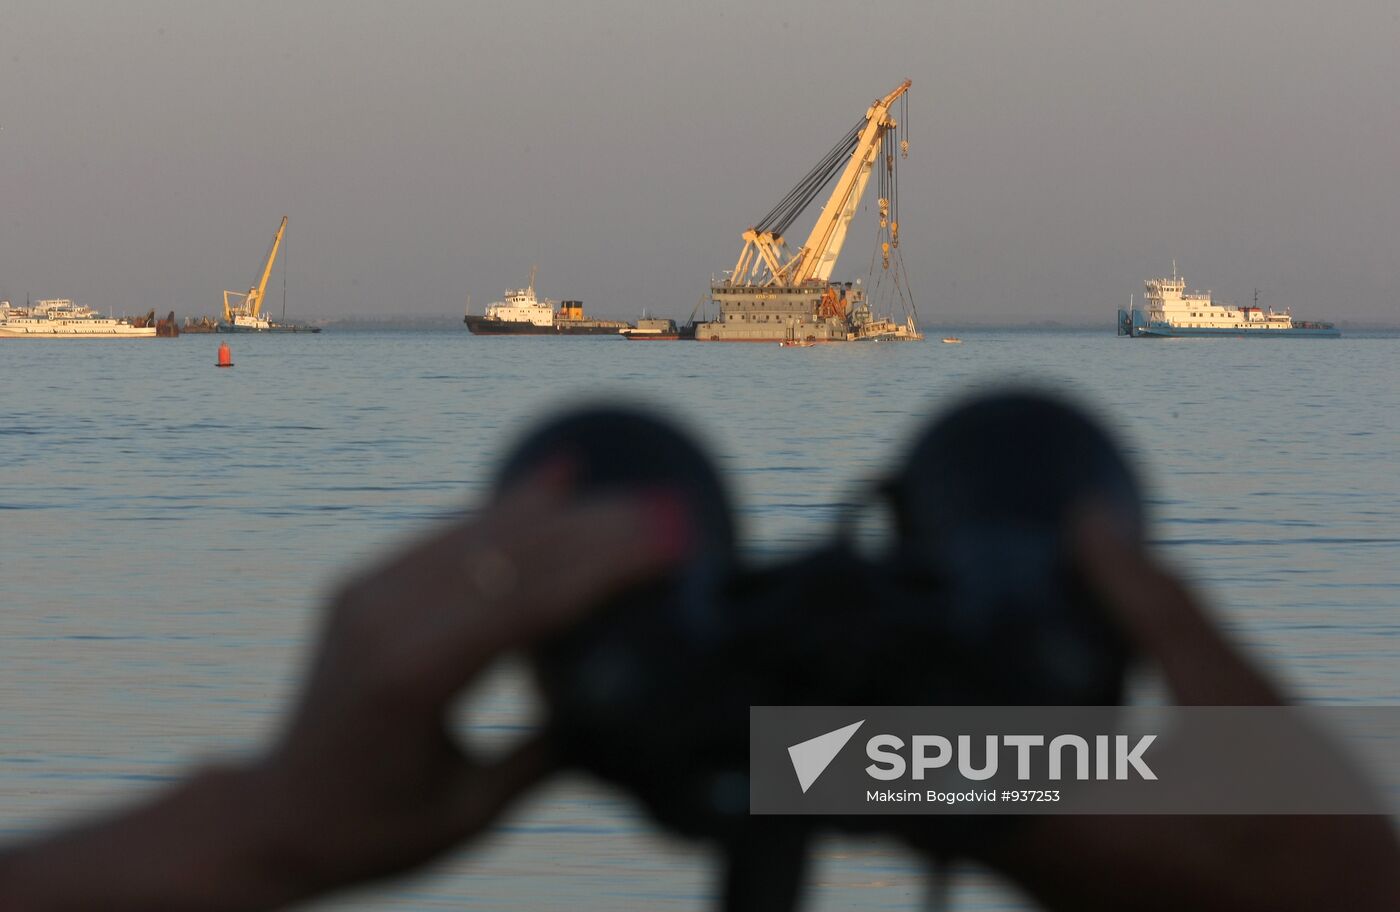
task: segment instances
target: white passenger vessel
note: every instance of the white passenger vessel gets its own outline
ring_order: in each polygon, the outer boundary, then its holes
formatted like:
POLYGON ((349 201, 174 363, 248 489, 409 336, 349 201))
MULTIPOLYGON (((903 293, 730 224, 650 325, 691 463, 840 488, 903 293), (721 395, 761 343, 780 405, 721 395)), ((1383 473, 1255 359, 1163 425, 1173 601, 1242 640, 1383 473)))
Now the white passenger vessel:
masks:
POLYGON ((39 300, 27 308, 15 308, 7 302, 0 304, 0 338, 12 337, 35 338, 155 338, 157 330, 153 322, 148 326, 135 326, 126 318, 105 317, 87 307, 66 299, 39 300))
POLYGON ((1307 336, 1336 337, 1341 335, 1332 323, 1295 320, 1289 311, 1262 310, 1258 305, 1258 291, 1255 292, 1254 306, 1239 306, 1215 302, 1211 292, 1187 292, 1185 278, 1177 274, 1174 262, 1172 278, 1146 279, 1143 306, 1118 311, 1118 334, 1137 337, 1248 336, 1307 336))

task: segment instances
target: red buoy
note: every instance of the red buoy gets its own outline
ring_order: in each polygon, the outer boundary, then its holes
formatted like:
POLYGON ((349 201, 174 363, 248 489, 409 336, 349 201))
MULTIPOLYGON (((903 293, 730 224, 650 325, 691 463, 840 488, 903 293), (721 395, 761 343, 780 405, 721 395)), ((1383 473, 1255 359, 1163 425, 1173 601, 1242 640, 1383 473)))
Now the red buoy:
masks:
POLYGON ((234 366, 232 359, 230 347, 226 341, 221 341, 218 349, 216 366, 220 368, 230 368, 234 366))

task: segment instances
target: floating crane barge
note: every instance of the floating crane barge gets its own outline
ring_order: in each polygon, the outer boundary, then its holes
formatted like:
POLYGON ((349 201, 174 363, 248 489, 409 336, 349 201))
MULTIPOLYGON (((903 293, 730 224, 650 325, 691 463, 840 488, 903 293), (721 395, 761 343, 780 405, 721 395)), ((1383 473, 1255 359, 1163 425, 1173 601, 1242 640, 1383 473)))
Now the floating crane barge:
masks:
MULTIPOLYGON (((285 235, 288 219, 284 215, 275 234, 258 283, 252 286, 245 292, 223 291, 223 318, 213 325, 214 332, 222 333, 255 333, 320 332, 320 327, 272 321, 264 314, 263 307, 268 282, 285 235)), ((187 327, 186 331, 209 331, 205 328, 187 327)), ((284 267, 284 302, 283 307, 285 312, 285 271, 284 267)))
POLYGON ((865 115, 763 219, 743 233, 744 245, 733 270, 720 282, 711 284, 710 299, 719 311, 718 319, 692 324, 683 335, 701 341, 776 342, 792 345, 869 340, 922 340, 915 324, 915 311, 900 257, 896 161, 907 156, 908 142, 899 138, 899 122, 889 114, 896 101, 906 102, 911 82, 907 80, 868 109, 865 115), (862 282, 832 282, 831 277, 872 172, 878 172, 879 239, 883 271, 871 283, 878 288, 887 275, 905 310, 903 321, 873 315, 862 282), (833 179, 837 181, 805 243, 793 253, 782 236, 833 179))

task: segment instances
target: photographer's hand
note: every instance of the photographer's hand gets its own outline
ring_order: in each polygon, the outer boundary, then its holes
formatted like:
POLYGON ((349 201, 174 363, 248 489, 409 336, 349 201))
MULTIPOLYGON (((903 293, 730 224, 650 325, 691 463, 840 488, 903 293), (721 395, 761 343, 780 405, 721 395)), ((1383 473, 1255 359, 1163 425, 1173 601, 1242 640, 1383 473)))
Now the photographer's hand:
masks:
POLYGON ((678 502, 665 495, 581 499, 570 504, 556 472, 510 491, 475 520, 453 524, 347 584, 332 603, 326 629, 297 707, 275 747, 257 763, 206 770, 142 808, 0 855, 0 906, 6 909, 259 910, 420 865, 484 829, 506 804, 551 769, 545 746, 533 741, 503 760, 484 764, 461 752, 445 727, 450 702, 494 658, 561 627, 621 588, 655 574, 680 557, 689 542, 678 502))
MULTIPOLYGON (((1071 910, 1220 910, 1224 912, 1336 909, 1385 911, 1400 908, 1400 851, 1389 821, 1382 817, 1327 816, 1073 816, 1028 818, 1015 836, 982 858, 1020 884, 1048 908, 1071 910)), ((1271 705, 1285 702, 1277 690, 1225 637, 1187 587, 1120 534, 1110 516, 1097 514, 1085 518, 1078 528, 1077 553, 1081 568, 1138 652, 1158 666, 1176 702, 1183 705, 1271 705)))

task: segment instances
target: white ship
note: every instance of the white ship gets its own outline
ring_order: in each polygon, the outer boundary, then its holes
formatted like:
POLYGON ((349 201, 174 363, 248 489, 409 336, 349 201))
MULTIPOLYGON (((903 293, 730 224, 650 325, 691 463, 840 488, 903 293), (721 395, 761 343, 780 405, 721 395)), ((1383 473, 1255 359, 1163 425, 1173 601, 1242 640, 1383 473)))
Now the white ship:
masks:
POLYGON ((157 331, 153 321, 150 326, 136 326, 124 318, 104 317, 89 308, 66 299, 52 299, 37 301, 27 309, 16 308, 6 303, 0 307, 0 337, 49 338, 154 338, 157 331))
POLYGON ((623 321, 591 319, 586 316, 582 303, 576 300, 564 300, 556 311, 555 302, 547 298, 542 301, 537 298, 535 288, 537 269, 532 268, 528 286, 520 289, 507 289, 504 300, 489 304, 483 316, 466 314, 463 320, 473 335, 618 335, 620 330, 630 329, 631 325, 623 321))
POLYGON ((1237 306, 1215 301, 1211 292, 1187 292, 1185 278, 1177 274, 1174 262, 1172 278, 1146 279, 1143 306, 1118 311, 1118 334, 1136 337, 1247 336, 1311 336, 1336 337, 1341 335, 1332 323, 1295 320, 1289 311, 1262 310, 1258 305, 1258 291, 1255 292, 1254 306, 1237 306))
POLYGON ((493 302, 485 309, 485 320, 503 323, 523 323, 552 330, 555 322, 555 302, 547 298, 542 301, 537 298, 535 290, 535 278, 537 270, 532 268, 528 286, 520 289, 506 289, 504 301, 493 302))

